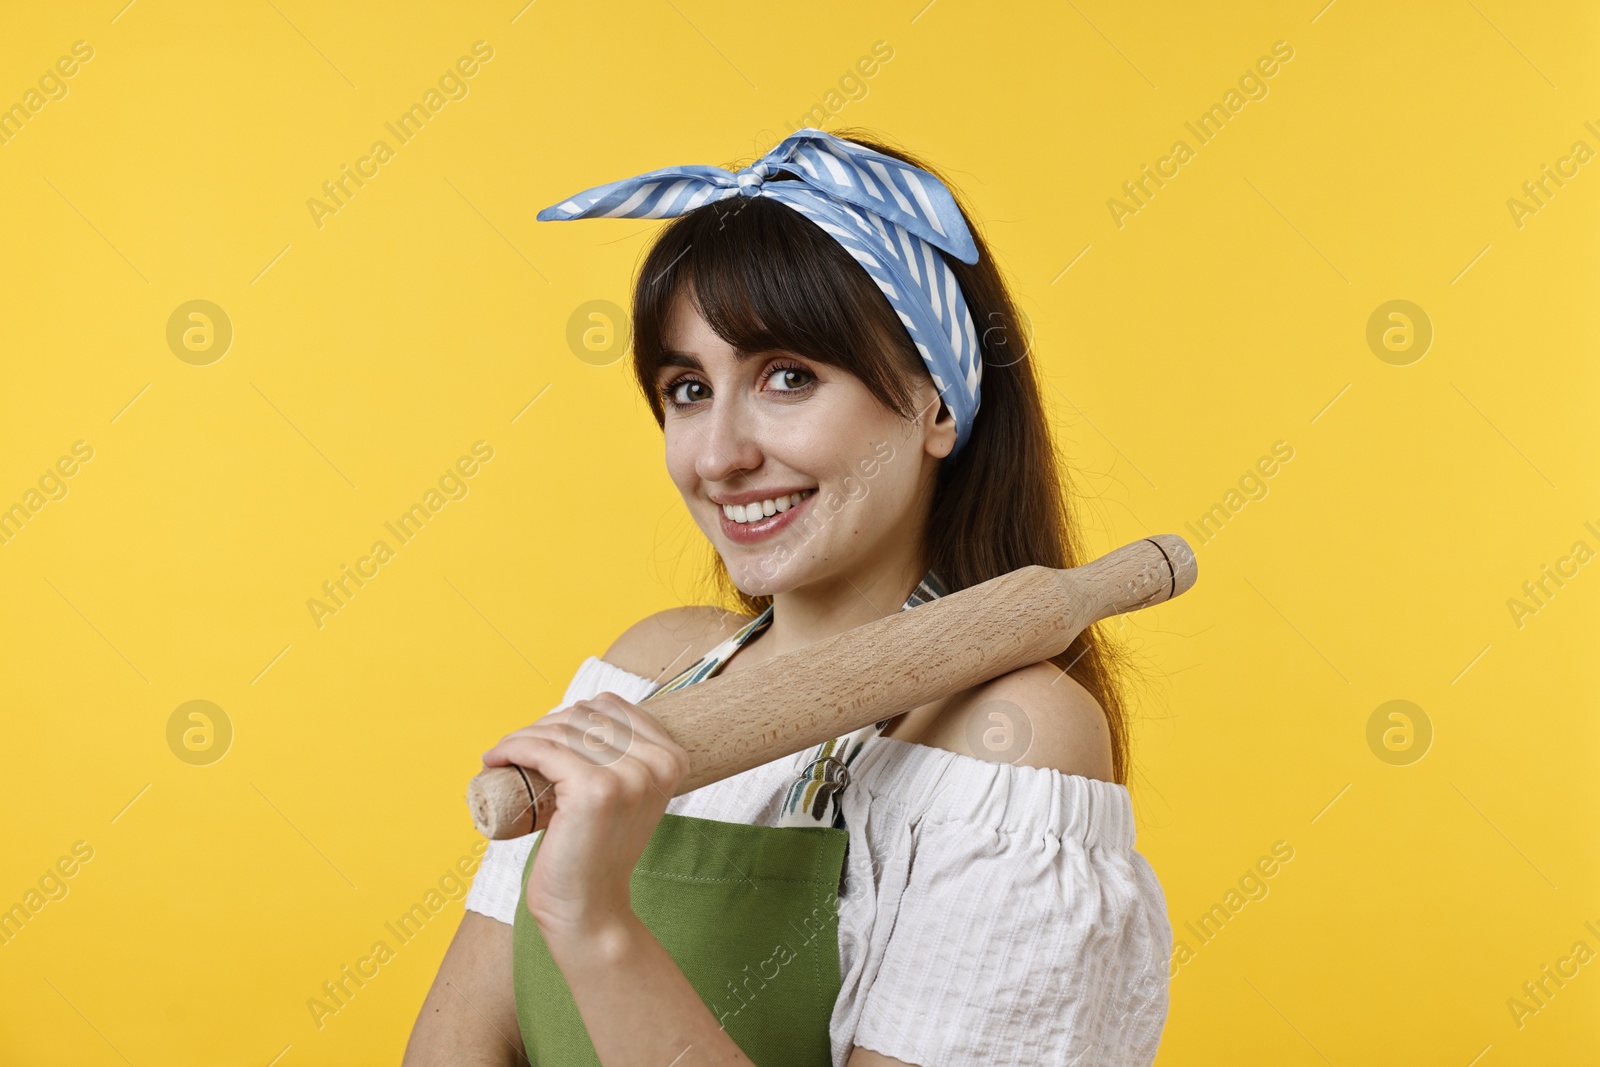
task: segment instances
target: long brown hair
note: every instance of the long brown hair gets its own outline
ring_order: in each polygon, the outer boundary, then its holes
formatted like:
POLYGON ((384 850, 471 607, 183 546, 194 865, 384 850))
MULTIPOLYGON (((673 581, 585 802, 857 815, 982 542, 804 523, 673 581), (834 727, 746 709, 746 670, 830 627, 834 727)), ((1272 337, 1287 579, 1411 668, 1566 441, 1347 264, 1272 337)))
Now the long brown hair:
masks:
MULTIPOLYGON (((633 371, 659 426, 664 424, 664 404, 656 385, 670 312, 680 291, 690 298, 713 330, 730 345, 749 351, 787 350, 855 374, 884 405, 907 419, 916 417, 914 384, 929 373, 896 314, 878 287, 838 243, 798 212, 769 198, 740 196, 705 205, 674 219, 658 232, 641 266, 633 294, 633 371)), ((973 234, 980 258, 972 266, 944 257, 958 280, 980 338, 983 362, 980 409, 960 454, 941 463, 925 538, 925 557, 951 593, 1031 564, 1065 569, 1087 562, 1080 528, 1066 502, 1072 491, 1052 440, 1028 337, 1002 274, 961 198, 947 181, 973 234)), ((1127 662, 1122 648, 1092 626, 1051 662, 1080 682, 1103 706, 1110 734, 1115 782, 1127 783, 1129 740, 1120 675, 1127 662)), ((752 616, 766 609, 772 597, 747 595, 734 584, 721 558, 713 550, 708 585, 713 598, 752 616)), ((846 130, 834 134, 944 177, 932 165, 866 131, 846 130)))

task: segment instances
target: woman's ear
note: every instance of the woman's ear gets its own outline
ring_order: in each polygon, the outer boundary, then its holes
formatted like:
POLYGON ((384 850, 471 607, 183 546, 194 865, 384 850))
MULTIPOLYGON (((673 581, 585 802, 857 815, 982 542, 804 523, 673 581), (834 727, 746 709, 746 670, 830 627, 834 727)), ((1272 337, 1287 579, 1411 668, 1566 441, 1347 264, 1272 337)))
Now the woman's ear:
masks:
POLYGON ((925 449, 930 455, 941 459, 949 455, 954 448, 956 440, 956 426, 953 411, 941 398, 937 405, 937 410, 927 425, 925 437, 925 449))

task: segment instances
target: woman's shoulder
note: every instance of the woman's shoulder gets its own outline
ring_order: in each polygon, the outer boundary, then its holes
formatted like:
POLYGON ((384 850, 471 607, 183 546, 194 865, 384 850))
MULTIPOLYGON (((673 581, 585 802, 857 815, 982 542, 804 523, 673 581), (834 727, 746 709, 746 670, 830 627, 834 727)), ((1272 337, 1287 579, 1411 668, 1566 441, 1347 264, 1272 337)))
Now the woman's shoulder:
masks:
POLYGON ((1085 687, 1048 660, 1018 669, 955 695, 940 704, 915 737, 917 743, 974 757, 1016 765, 1053 769, 1066 774, 1112 782, 1113 770, 1109 728, 1103 706, 1085 687))
POLYGON ((707 605, 686 605, 660 611, 639 620, 618 637, 605 652, 603 660, 634 674, 663 684, 692 664, 751 620, 749 616, 707 605))

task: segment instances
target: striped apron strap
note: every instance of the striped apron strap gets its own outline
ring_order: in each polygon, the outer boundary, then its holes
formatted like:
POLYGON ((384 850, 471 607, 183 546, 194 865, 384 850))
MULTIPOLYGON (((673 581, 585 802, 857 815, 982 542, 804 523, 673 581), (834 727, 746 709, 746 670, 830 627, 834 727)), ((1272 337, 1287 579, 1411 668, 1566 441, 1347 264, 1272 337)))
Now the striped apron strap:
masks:
MULTIPOLYGON (((777 826, 844 826, 839 797, 849 782, 849 769, 869 739, 878 736, 892 719, 886 719, 862 727, 848 734, 825 742, 804 754, 797 764, 799 776, 791 782, 783 800, 777 826)), ((947 594, 947 589, 931 568, 902 605, 901 610, 907 610, 947 594)))

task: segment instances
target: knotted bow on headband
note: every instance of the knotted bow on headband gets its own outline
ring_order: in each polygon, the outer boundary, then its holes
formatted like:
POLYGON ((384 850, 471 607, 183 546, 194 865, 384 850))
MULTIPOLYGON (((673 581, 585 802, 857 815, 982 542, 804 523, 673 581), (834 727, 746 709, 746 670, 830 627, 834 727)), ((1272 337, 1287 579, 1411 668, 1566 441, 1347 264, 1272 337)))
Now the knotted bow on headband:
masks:
POLYGON ((799 212, 835 239, 867 272, 889 301, 913 340, 941 397, 954 414, 957 437, 951 457, 965 445, 979 405, 982 361, 974 324, 957 281, 935 247, 968 264, 977 263, 978 249, 949 189, 928 171, 809 126, 790 135, 757 161, 735 173, 717 166, 691 165, 663 168, 588 189, 538 212, 538 221, 560 221, 584 218, 661 218, 681 215, 708 203, 740 196, 768 196, 799 212), (780 171, 795 175, 800 181, 766 181, 780 171))

